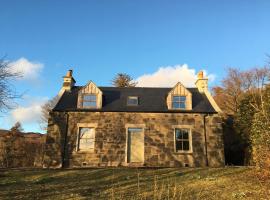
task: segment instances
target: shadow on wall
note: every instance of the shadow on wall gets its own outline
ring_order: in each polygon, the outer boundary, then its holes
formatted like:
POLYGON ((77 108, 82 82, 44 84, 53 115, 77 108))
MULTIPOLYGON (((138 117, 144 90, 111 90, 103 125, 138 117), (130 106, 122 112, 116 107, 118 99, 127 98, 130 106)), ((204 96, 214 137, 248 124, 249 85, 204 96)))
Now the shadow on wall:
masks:
POLYGON ((45 150, 44 161, 44 166, 42 167, 49 167, 56 168, 68 166, 68 162, 67 164, 68 159, 63 159, 67 157, 66 156, 67 145, 65 145, 67 142, 66 132, 67 128, 67 122, 68 116, 64 113, 59 113, 55 114, 51 114, 48 123, 48 132, 46 140, 45 150))
POLYGON ((222 120, 224 120, 223 126, 224 136, 224 146, 225 160, 225 164, 228 165, 239 165, 241 166, 245 164, 245 149, 246 149, 244 145, 242 144, 240 136, 237 133, 234 127, 234 122, 233 117, 230 116, 222 120))

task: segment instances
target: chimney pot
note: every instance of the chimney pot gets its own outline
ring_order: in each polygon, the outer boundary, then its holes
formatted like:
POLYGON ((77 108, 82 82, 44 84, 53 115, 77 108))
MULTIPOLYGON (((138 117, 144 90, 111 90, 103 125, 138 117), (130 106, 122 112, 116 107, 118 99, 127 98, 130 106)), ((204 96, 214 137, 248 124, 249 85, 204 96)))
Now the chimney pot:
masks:
POLYGON ((73 70, 68 70, 67 74, 65 75, 68 77, 72 77, 73 70))
POLYGON ((205 78, 204 77, 203 71, 199 71, 199 73, 197 75, 198 78, 196 82, 195 83, 195 84, 197 87, 199 91, 199 92, 204 93, 202 92, 208 91, 208 80, 209 79, 205 78))
POLYGON ((73 75, 73 70, 68 70, 67 74, 62 78, 64 79, 62 89, 64 91, 71 91, 72 87, 74 86, 76 82, 72 75, 73 75))
POLYGON ((204 77, 203 71, 199 71, 198 76, 197 74, 198 79, 203 79, 204 77))

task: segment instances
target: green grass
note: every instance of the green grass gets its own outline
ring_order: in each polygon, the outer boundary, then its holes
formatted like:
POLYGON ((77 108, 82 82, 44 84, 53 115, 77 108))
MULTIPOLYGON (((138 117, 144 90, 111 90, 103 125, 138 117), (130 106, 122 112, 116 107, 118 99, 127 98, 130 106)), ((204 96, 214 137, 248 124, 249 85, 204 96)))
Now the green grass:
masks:
POLYGON ((270 195, 270 181, 262 182, 254 175, 252 168, 240 167, 228 167, 226 168, 181 168, 177 169, 173 168, 155 169, 116 168, 96 169, 49 170, 16 170, 0 171, 0 199, 205 199, 209 200, 214 199, 267 199, 270 195))

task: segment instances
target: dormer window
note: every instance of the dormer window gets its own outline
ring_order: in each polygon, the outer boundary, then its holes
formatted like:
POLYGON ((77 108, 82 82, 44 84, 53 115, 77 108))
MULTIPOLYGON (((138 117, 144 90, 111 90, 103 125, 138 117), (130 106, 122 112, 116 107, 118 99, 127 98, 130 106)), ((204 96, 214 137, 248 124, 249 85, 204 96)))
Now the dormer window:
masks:
POLYGON ((137 106, 138 104, 138 97, 136 96, 129 96, 127 100, 127 105, 130 106, 137 106))
POLYGON ((83 104, 82 102, 83 108, 97 108, 97 98, 95 94, 84 94, 83 97, 83 104))
POLYGON ((172 108, 175 109, 186 109, 186 96, 173 96, 172 103, 172 108))

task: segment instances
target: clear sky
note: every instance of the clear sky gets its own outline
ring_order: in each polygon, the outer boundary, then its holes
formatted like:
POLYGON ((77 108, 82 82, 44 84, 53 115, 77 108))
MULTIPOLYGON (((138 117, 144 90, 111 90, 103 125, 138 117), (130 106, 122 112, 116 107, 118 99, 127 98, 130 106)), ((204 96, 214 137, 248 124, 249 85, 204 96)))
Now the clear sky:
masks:
POLYGON ((163 70, 159 71, 159 75, 166 71, 170 73, 179 72, 179 80, 181 80, 181 70, 183 66, 196 73, 201 69, 205 69, 212 78, 211 85, 218 84, 224 75, 226 67, 231 66, 245 69, 260 65, 264 65, 266 61, 266 53, 270 54, 270 0, 262 0, 153 0, 67 0, 63 1, 47 0, 0 0, 0 56, 11 62, 19 68, 24 70, 26 77, 13 83, 19 93, 23 93, 25 97, 17 102, 17 107, 9 113, 0 114, 0 128, 9 128, 16 120, 21 120, 26 131, 39 131, 37 120, 41 103, 57 94, 62 84, 62 77, 68 69, 72 68, 78 85, 86 84, 88 80, 92 80, 98 85, 110 85, 110 81, 117 72, 126 72, 138 80, 143 74, 154 75, 161 66, 163 70))

